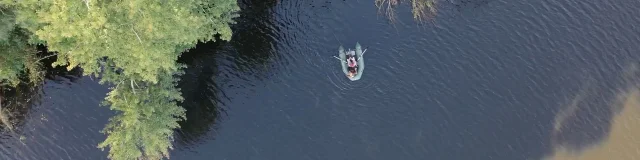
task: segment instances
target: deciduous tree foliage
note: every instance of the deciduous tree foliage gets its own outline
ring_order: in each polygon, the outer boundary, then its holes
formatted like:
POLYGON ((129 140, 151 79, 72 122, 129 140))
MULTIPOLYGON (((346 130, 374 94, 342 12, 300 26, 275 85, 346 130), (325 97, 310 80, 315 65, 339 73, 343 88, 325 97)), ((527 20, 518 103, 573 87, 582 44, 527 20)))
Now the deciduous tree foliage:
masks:
POLYGON ((232 11, 238 10, 237 2, 230 0, 132 0, 127 1, 97 0, 48 0, 44 1, 28 0, 21 0, 13 3, 18 7, 17 21, 22 26, 35 33, 36 41, 45 43, 51 51, 57 51, 60 60, 54 65, 66 65, 70 69, 80 65, 87 75, 100 72, 97 59, 107 57, 121 68, 125 69, 123 73, 132 79, 156 83, 158 74, 165 71, 172 72, 177 70, 176 61, 180 53, 189 48, 199 41, 211 41, 216 33, 221 34, 223 40, 228 40, 231 35, 231 30, 228 24, 232 22, 232 11))
POLYGON ((20 76, 23 73, 27 73, 28 77, 31 82, 35 82, 40 80, 44 77, 41 73, 41 68, 35 53, 34 47, 27 44, 27 40, 26 31, 15 26, 15 17, 11 10, 0 6, 0 87, 7 86, 16 87, 20 82, 20 76))
POLYGON ((168 157, 168 150, 171 146, 173 130, 178 127, 177 121, 184 118, 184 109, 176 105, 176 101, 182 100, 179 90, 175 85, 176 75, 180 73, 182 66, 176 62, 180 54, 200 41, 212 41, 217 33, 224 40, 229 40, 232 32, 229 26, 237 15, 235 12, 239 10, 236 0, 64 0, 0 0, 0 4, 14 8, 16 24, 32 33, 28 42, 45 44, 50 51, 58 52, 58 61, 52 65, 67 66, 68 70, 76 67, 82 67, 85 75, 102 75, 100 83, 110 83, 115 85, 104 103, 114 110, 119 111, 118 115, 112 118, 104 131, 109 136, 103 143, 99 144, 99 148, 110 147, 109 158, 114 159, 159 158, 168 157))
POLYGON ((0 6, 0 39, 1 41, 5 41, 8 39, 9 35, 9 34, 15 27, 15 16, 10 9, 3 7, 5 6, 0 6))
MULTIPOLYGON (((115 159, 135 159, 139 157, 143 157, 151 159, 159 159, 164 156, 169 157, 167 148, 171 148, 171 142, 173 133, 172 129, 180 127, 176 121, 185 118, 184 109, 178 106, 176 102, 182 100, 179 90, 176 87, 177 78, 172 77, 172 73, 163 72, 158 77, 158 83, 154 84, 143 82, 140 84, 128 80, 127 76, 115 76, 110 78, 121 79, 121 83, 135 83, 132 88, 128 85, 117 85, 108 95, 107 100, 102 104, 112 106, 110 107, 123 113, 111 118, 111 123, 104 129, 109 136, 105 141, 98 146, 101 148, 111 146, 110 158, 115 159)), ((117 75, 114 73, 108 73, 106 74, 117 75)))

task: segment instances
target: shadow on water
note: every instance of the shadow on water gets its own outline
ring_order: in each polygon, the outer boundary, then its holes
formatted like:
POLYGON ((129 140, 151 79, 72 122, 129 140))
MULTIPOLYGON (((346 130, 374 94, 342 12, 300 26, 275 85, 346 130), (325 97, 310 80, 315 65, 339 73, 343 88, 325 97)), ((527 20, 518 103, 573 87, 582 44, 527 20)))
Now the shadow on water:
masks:
POLYGON ((38 48, 40 54, 45 54, 40 56, 46 58, 41 61, 42 62, 45 72, 46 70, 45 79, 50 80, 57 82, 67 81, 70 83, 74 83, 78 81, 79 79, 83 78, 82 71, 82 69, 77 67, 71 70, 70 71, 66 69, 66 66, 62 66, 52 67, 51 64, 57 61, 57 57, 55 56, 49 56, 55 53, 48 52, 48 50, 45 46, 39 45, 38 48))
POLYGON ((29 111, 30 107, 33 103, 37 103, 41 97, 39 93, 41 91, 41 87, 33 87, 30 85, 25 84, 21 84, 15 88, 7 89, 7 88, 0 90, 0 95, 2 95, 1 101, 2 107, 0 110, 0 120, 2 123, 0 126, 0 131, 4 133, 8 133, 13 132, 19 133, 22 125, 23 125, 29 111))
MULTIPOLYGON (((22 130, 29 113, 32 106, 40 104, 44 94, 43 91, 43 84, 33 85, 35 84, 20 83, 16 88, 0 88, 1 103, 2 105, 0 111, 0 118, 2 122, 0 126, 0 130, 3 134, 2 137, 13 136, 21 136, 22 130)), ((50 52, 48 52, 47 48, 39 44, 37 47, 39 57, 44 57, 41 61, 42 65, 41 66, 44 71, 44 75, 45 81, 50 81, 62 83, 72 83, 83 76, 80 68, 75 68, 69 71, 64 67, 52 67, 51 64, 56 61, 56 57, 50 52)), ((26 82, 30 81, 26 77, 22 77, 22 82, 26 82)), ((22 142, 23 138, 24 137, 20 137, 22 142)))
POLYGON ((637 131, 636 127, 629 127, 628 123, 637 124, 637 111, 640 87, 640 73, 637 65, 630 65, 624 72, 618 82, 611 82, 592 80, 585 84, 578 93, 569 103, 569 104, 558 113, 555 120, 551 140, 554 150, 551 157, 545 157, 548 159, 558 160, 573 159, 596 159, 611 156, 623 157, 637 154, 634 149, 640 149, 640 146, 631 138, 628 136, 634 136, 637 131))
POLYGON ((279 0, 242 0, 237 2, 241 9, 240 18, 238 18, 238 25, 234 25, 234 34, 230 44, 236 52, 233 56, 235 56, 235 66, 234 71, 239 71, 244 73, 253 75, 260 80, 265 80, 268 76, 263 74, 269 74, 268 70, 274 67, 268 66, 270 61, 275 54, 276 47, 274 42, 276 37, 275 29, 269 26, 275 26, 273 14, 270 13, 271 9, 276 6, 279 0))
POLYGON ((177 132, 180 139, 179 143, 192 143, 197 141, 208 132, 212 125, 214 125, 220 113, 224 111, 217 107, 221 102, 218 94, 219 88, 213 80, 213 79, 218 72, 216 63, 211 54, 222 44, 219 42, 217 43, 207 43, 199 45, 198 47, 182 55, 178 62, 188 65, 178 85, 182 92, 184 100, 180 105, 186 109, 186 121, 180 122, 181 127, 179 132, 177 132))
POLYGON ((178 143, 187 146, 199 142, 203 137, 216 138, 210 135, 210 131, 216 132, 218 121, 222 118, 221 114, 226 115, 224 100, 231 100, 221 89, 229 86, 242 87, 238 85, 228 84, 238 79, 246 79, 250 76, 262 80, 266 79, 266 75, 271 56, 274 49, 272 30, 267 27, 272 23, 270 14, 265 14, 276 4, 276 0, 267 1, 257 0, 242 0, 239 4, 242 10, 238 19, 238 24, 233 26, 234 34, 230 42, 218 40, 213 42, 199 44, 193 49, 183 54, 178 61, 188 66, 178 85, 181 89, 185 100, 179 105, 186 109, 187 120, 180 122, 181 127, 177 134, 179 138, 178 143))

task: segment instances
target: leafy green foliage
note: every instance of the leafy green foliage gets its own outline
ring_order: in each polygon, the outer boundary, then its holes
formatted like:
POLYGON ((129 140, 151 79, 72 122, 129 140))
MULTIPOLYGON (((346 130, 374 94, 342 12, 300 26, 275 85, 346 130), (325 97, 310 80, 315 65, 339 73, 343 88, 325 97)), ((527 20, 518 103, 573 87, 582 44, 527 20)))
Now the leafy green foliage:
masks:
MULTIPOLYGON (((0 42, 0 48, 2 48, 0 51, 0 86, 8 85, 11 86, 16 86, 20 82, 19 77, 20 73, 24 70, 24 62, 26 57, 24 55, 25 49, 26 48, 14 45, 13 41, 6 40, 0 42)), ((13 39, 15 38, 10 38, 13 39)))
POLYGON ((4 41, 8 39, 9 37, 9 33, 14 30, 15 26, 15 17, 12 12, 12 11, 0 6, 0 41, 4 41))
POLYGON ((176 79, 167 73, 163 73, 164 75, 159 76, 159 80, 157 84, 151 84, 143 82, 139 85, 138 82, 131 81, 127 78, 123 76, 118 76, 121 80, 121 85, 117 85, 108 95, 107 100, 103 105, 109 105, 112 110, 122 111, 122 113, 110 119, 111 123, 105 128, 105 132, 111 135, 98 147, 103 148, 109 145, 111 146, 111 152, 108 158, 117 159, 135 159, 139 157, 144 157, 154 159, 159 159, 164 156, 169 157, 167 148, 171 148, 171 144, 173 133, 172 129, 179 127, 177 121, 185 118, 185 110, 177 105, 177 101, 183 101, 179 91, 176 87, 176 79))
POLYGON ((80 65, 86 71, 85 75, 94 74, 99 72, 98 58, 108 57, 112 60, 121 68, 125 69, 123 73, 133 79, 155 83, 160 72, 172 72, 177 70, 176 63, 179 54, 199 41, 211 41, 216 33, 222 34, 222 40, 228 40, 232 34, 228 24, 234 16, 232 12, 240 9, 234 0, 134 0, 125 2, 115 1, 63 0, 50 0, 45 2, 35 1, 18 1, 14 3, 19 8, 18 20, 22 26, 34 32, 37 38, 36 42, 46 43, 50 50, 58 52, 59 61, 53 65, 66 65, 70 69, 80 65))
POLYGON ((44 76, 41 71, 41 67, 35 54, 36 53, 33 47, 27 44, 27 40, 26 31, 15 26, 15 21, 13 13, 9 10, 0 6, 0 86, 10 86, 15 87, 21 82, 20 77, 23 73, 27 73, 29 80, 33 82, 41 81, 44 76))
POLYGON ((224 40, 230 40, 232 32, 229 25, 235 22, 231 19, 238 16, 234 13, 239 10, 236 0, 136 0, 122 1, 100 0, 0 0, 0 4, 15 8, 15 20, 19 26, 29 31, 29 42, 47 45, 48 49, 58 53, 58 60, 53 66, 67 66, 67 70, 76 67, 83 67, 85 76, 103 74, 100 83, 108 83, 115 84, 104 103, 120 113, 111 119, 104 131, 109 137, 97 147, 102 148, 110 147, 109 157, 113 159, 126 159, 147 158, 158 159, 168 155, 168 148, 171 148, 172 130, 179 127, 177 121, 184 118, 184 110, 175 103, 183 99, 175 85, 175 75, 181 72, 181 65, 175 62, 182 52, 192 47, 199 41, 212 41, 217 33, 224 40))

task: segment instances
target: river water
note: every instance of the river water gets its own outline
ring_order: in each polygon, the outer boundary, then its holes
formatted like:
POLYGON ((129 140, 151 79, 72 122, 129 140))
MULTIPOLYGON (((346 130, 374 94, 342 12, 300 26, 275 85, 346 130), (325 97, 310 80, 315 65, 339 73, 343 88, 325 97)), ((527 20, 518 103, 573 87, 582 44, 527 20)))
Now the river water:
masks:
MULTIPOLYGON (((440 0, 437 18, 425 25, 419 25, 413 20, 407 3, 397 7, 397 22, 391 23, 378 11, 372 0, 312 1, 282 0, 278 1, 244 0, 240 3, 243 9, 232 41, 201 44, 183 56, 180 61, 189 65, 180 85, 186 100, 182 105, 187 109, 187 120, 176 134, 175 148, 171 153, 171 159, 214 159, 218 160, 253 159, 366 159, 511 160, 570 159, 583 154, 624 156, 617 159, 632 159, 639 156, 640 142, 633 137, 640 132, 627 124, 638 124, 635 101, 638 96, 640 49, 639 24, 640 2, 633 0, 580 1, 440 0), (344 76, 336 59, 338 47, 354 48, 357 41, 366 49, 366 67, 361 80, 351 82, 344 76), (607 146, 624 146, 625 150, 610 150, 607 146)), ((79 71, 53 70, 42 88, 18 91, 11 101, 14 108, 16 125, 13 132, 5 128, 0 140, 0 159, 106 159, 107 152, 95 148, 106 137, 100 132, 114 112, 99 105, 109 90, 90 77, 81 77, 79 71)))

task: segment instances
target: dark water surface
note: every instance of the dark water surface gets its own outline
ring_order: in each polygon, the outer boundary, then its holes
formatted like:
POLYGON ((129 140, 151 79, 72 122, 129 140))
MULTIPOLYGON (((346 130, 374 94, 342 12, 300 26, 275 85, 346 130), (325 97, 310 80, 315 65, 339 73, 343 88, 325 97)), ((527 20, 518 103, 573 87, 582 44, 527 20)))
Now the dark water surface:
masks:
MULTIPOLYGON (((567 1, 440 0, 438 16, 431 25, 416 25, 406 4, 398 8, 398 22, 393 26, 379 13, 372 0, 324 1, 283 0, 279 2, 246 0, 241 3, 243 11, 231 42, 202 44, 180 59, 190 66, 180 85, 185 96, 188 119, 177 133, 175 148, 171 153, 171 159, 289 159, 293 160, 358 159, 517 160, 540 159, 553 153, 554 146, 563 145, 575 149, 597 144, 606 137, 616 108, 612 107, 619 92, 633 86, 637 77, 633 69, 640 62, 639 15, 640 2, 635 0, 567 1), (364 75, 360 81, 351 82, 343 75, 335 57, 339 45, 354 49, 356 41, 367 47, 364 75)), ((95 148, 106 137, 99 132, 113 113, 108 108, 99 106, 108 89, 88 77, 78 77, 79 73, 70 72, 51 77, 19 119, 15 132, 5 132, 0 139, 0 159, 106 159, 106 152, 95 148)))

